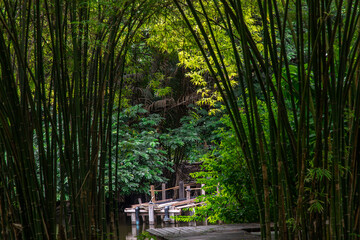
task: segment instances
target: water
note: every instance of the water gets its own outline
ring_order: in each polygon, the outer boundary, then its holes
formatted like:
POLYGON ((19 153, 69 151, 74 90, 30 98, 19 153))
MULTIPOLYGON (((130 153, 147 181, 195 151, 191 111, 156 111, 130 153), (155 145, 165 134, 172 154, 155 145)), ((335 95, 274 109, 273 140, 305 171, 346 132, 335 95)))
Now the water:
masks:
POLYGON ((189 226, 196 226, 205 225, 202 223, 198 223, 192 222, 188 223, 182 222, 174 224, 167 223, 163 223, 160 218, 157 219, 157 223, 154 225, 150 226, 146 223, 142 223, 142 221, 141 220, 139 225, 132 225, 130 219, 130 217, 127 217, 126 214, 121 214, 119 217, 119 226, 118 224, 119 230, 119 240, 136 240, 138 236, 142 233, 147 229, 152 228, 176 227, 189 226))

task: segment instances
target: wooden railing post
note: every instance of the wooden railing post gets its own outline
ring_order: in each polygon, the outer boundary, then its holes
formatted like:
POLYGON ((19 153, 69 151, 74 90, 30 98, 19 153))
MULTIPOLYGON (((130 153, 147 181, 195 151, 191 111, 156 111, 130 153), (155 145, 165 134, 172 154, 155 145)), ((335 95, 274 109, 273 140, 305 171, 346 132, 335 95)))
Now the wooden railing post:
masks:
POLYGON ((132 225, 136 225, 136 216, 134 211, 132 214, 131 212, 131 221, 132 225))
POLYGON ((151 196, 151 200, 149 201, 153 202, 156 202, 155 192, 154 185, 151 185, 150 188, 151 196))
POLYGON ((166 198, 166 189, 165 191, 166 187, 166 184, 164 183, 162 183, 162 200, 165 200, 166 198))
POLYGON ((187 186, 186 191, 186 199, 189 200, 190 200, 191 196, 191 187, 189 186, 187 186))
POLYGON ((153 204, 149 204, 148 210, 149 212, 148 211, 149 221, 149 225, 154 225, 155 221, 154 212, 154 206, 153 204))
POLYGON ((180 181, 179 184, 179 197, 180 199, 184 198, 184 185, 183 181, 180 181))
POLYGON ((173 223, 171 224, 175 223, 174 215, 175 217, 175 214, 171 211, 175 209, 175 206, 170 206, 170 210, 169 208, 170 214, 169 212, 170 218, 170 223, 173 223))

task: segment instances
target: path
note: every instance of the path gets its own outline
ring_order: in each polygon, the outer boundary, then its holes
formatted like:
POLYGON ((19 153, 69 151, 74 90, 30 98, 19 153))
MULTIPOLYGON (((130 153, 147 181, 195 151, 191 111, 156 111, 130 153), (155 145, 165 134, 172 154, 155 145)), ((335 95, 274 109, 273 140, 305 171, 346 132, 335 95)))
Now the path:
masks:
POLYGON ((260 228, 259 224, 238 224, 216 225, 212 225, 192 227, 176 227, 154 228, 146 230, 151 234, 155 236, 160 237, 160 239, 173 240, 229 240, 240 240, 261 239, 260 236, 251 234, 244 230, 253 229, 258 229, 260 228))

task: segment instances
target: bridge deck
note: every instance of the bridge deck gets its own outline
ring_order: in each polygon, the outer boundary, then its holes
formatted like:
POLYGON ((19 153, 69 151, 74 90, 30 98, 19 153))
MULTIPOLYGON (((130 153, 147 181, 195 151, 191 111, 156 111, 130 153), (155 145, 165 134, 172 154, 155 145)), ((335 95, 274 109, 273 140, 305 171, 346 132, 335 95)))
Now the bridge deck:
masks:
POLYGON ((217 239, 226 240, 236 240, 261 239, 259 235, 250 234, 249 230, 253 231, 260 228, 260 224, 254 224, 236 224, 216 225, 212 225, 192 227, 176 227, 154 228, 146 230, 151 234, 155 236, 159 239, 174 240, 213 240, 217 239))

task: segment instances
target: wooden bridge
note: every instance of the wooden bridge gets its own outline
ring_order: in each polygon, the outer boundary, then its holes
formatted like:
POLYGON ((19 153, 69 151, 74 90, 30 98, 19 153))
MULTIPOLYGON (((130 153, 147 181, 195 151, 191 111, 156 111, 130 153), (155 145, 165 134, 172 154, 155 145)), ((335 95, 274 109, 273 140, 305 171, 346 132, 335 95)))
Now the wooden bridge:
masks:
MULTIPOLYGON (((246 223, 244 224, 236 224, 214 225, 201 226, 189 227, 175 227, 153 228, 147 229, 146 231, 155 236, 161 239, 170 240, 219 240, 217 239, 226 240, 261 240, 260 231, 260 224, 256 223, 246 223)), ((271 238, 274 239, 275 235, 271 238)))
POLYGON ((165 183, 162 184, 161 190, 156 190, 153 184, 150 188, 151 200, 143 204, 139 198, 139 204, 132 205, 130 208, 126 208, 124 212, 127 213, 127 216, 131 216, 131 220, 132 224, 139 224, 140 220, 140 217, 142 217, 144 223, 147 216, 149 225, 154 225, 157 218, 157 216, 161 216, 162 220, 171 223, 175 223, 175 221, 172 217, 176 215, 181 215, 184 208, 189 208, 197 206, 202 204, 201 202, 199 203, 195 202, 195 196, 200 194, 205 196, 205 191, 201 188, 204 186, 194 183, 184 184, 183 182, 179 182, 179 186, 167 188, 165 183), (176 190, 178 192, 177 199, 170 198, 168 199, 165 197, 170 195, 166 193, 173 192, 173 198, 175 195, 176 190), (157 193, 161 193, 161 200, 157 200, 157 193))

